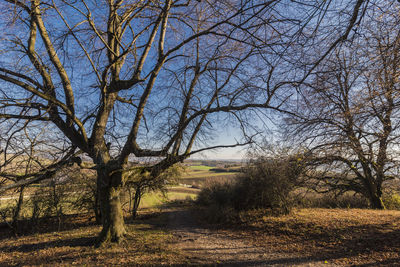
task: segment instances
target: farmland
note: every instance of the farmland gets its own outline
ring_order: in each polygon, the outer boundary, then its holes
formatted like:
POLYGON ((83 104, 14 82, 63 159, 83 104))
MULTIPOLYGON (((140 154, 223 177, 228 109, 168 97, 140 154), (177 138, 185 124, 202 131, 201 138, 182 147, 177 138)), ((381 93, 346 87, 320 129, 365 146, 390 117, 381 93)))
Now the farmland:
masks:
POLYGON ((179 180, 180 184, 188 185, 194 188, 200 188, 209 183, 218 182, 222 182, 230 180, 234 178, 238 173, 240 166, 237 166, 233 168, 228 168, 211 166, 203 165, 189 165, 186 172, 182 176, 179 180))

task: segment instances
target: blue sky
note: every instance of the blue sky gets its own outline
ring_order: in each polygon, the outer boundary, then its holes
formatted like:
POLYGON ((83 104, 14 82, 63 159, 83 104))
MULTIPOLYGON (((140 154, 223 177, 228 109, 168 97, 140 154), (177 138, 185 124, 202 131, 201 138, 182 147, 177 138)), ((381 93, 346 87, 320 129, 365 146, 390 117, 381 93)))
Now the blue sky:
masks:
MULTIPOLYGON (((149 106, 146 110, 146 115, 149 119, 146 126, 143 122, 140 129, 141 138, 139 142, 142 147, 156 148, 165 142, 170 136, 179 117, 171 115, 181 108, 184 96, 193 76, 195 42, 193 40, 185 47, 176 52, 177 58, 167 63, 161 72, 149 100, 149 106), (178 74, 176 79, 169 73, 170 69, 178 74), (164 128, 162 122, 170 119, 164 128)), ((272 86, 299 72, 286 72, 287 65, 279 63, 281 59, 272 49, 266 48, 264 56, 268 60, 268 64, 258 57, 247 60, 237 72, 237 76, 230 81, 228 90, 221 93, 221 105, 228 105, 233 90, 243 87, 247 89, 235 104, 238 105, 252 101, 262 103, 265 97, 265 90, 262 76, 267 74, 272 65, 276 64, 280 69, 270 82, 272 86)), ((69 35, 63 44, 58 44, 64 48, 58 50, 60 58, 66 59, 66 69, 71 78, 74 89, 77 115, 83 118, 90 111, 95 110, 99 103, 100 96, 98 84, 89 64, 73 37, 69 35)), ((209 145, 230 145, 242 140, 239 124, 226 114, 222 114, 214 124, 213 131, 209 136, 209 145), (225 118, 231 118, 231 122, 225 118)), ((106 136, 107 140, 116 143, 124 140, 131 126, 136 108, 119 102, 109 124, 110 134, 106 136)), ((215 60, 210 66, 231 68, 235 61, 243 55, 236 51, 232 52, 228 55, 218 49, 230 51, 229 42, 226 47, 218 45, 218 40, 214 37, 209 39, 205 38, 201 40, 201 57, 200 64, 206 64, 207 60, 215 53, 220 57, 229 56, 226 60, 215 60)), ((193 110, 198 110, 205 107, 217 84, 221 84, 228 74, 220 71, 218 76, 210 72, 209 76, 204 76, 196 88, 198 97, 193 99, 193 110)), ((100 72, 107 64, 106 53, 97 51, 100 41, 95 38, 91 40, 83 30, 88 28, 86 23, 78 25, 76 35, 82 41, 83 45, 91 49, 93 57, 98 56, 97 63, 100 67, 100 72)), ((306 12, 300 12, 294 7, 299 6, 306 10, 309 6, 289 1, 281 1, 275 10, 271 9, 266 15, 273 14, 277 18, 288 16, 298 17, 300 21, 308 16, 306 12)), ((186 26, 177 20, 170 25, 176 26, 175 33, 169 27, 167 35, 166 49, 173 47, 188 34, 192 34, 193 28, 186 26)), ((55 38, 57 34, 62 34, 68 31, 63 23, 58 19, 55 10, 49 10, 45 20, 52 38, 60 42, 61 38, 55 38)), ((241 146, 237 148, 221 149, 204 153, 208 158, 227 158, 238 159, 244 156, 245 152, 241 146)), ((101 30, 106 31, 105 13, 98 7, 104 4, 92 0, 91 5, 96 24, 101 30)), ((59 2, 62 11, 71 26, 85 18, 73 9, 59 2)), ((143 69, 145 76, 153 68, 157 61, 158 49, 156 43, 150 51, 149 58, 143 69)), ((272 28, 264 25, 267 36, 263 36, 270 42, 267 46, 274 46, 278 51, 290 49, 284 45, 272 44, 276 41, 283 41, 275 34, 269 35, 272 28)), ((121 95, 134 98, 137 103, 144 89, 142 84, 121 93, 121 95)), ((136 62, 135 56, 131 55, 127 59, 127 63, 122 72, 122 77, 131 75, 136 62)), ((281 23, 276 20, 275 24, 287 30, 287 34, 294 32, 301 25, 281 23)), ((246 122, 262 129, 261 118, 252 121, 248 120, 246 122)), ((45 50, 39 38, 37 43, 38 53, 45 55, 45 50)), ((148 34, 144 34, 137 42, 137 46, 145 44, 147 40, 148 34)), ((21 24, 18 34, 22 36, 26 35, 27 28, 21 24)), ((139 23, 133 23, 137 33, 146 22, 139 23)), ((190 23, 196 24, 196 14, 192 13, 186 14, 193 19, 190 23)), ((93 121, 90 118, 86 124, 89 135, 93 121)), ((2 58, 0 65, 9 65, 13 63, 2 58)), ((19 62, 17 67, 25 65, 27 61, 26 57, 19 62)), ((63 91, 58 83, 58 92, 63 99, 63 91)), ((54 75, 55 84, 61 81, 54 75)), ((127 34, 126 39, 131 39, 133 35, 127 34)), ((7 52, 9 57, 13 56, 13 52, 7 52)), ((232 31, 239 36, 242 32, 232 31)), ((50 69, 52 64, 47 59, 50 69)), ((242 51, 248 51, 246 46, 242 51)), ((248 115, 243 115, 246 120, 248 115)), ((287 60, 286 64, 292 63, 287 60)), ((85 9, 81 4, 80 8, 85 9)))

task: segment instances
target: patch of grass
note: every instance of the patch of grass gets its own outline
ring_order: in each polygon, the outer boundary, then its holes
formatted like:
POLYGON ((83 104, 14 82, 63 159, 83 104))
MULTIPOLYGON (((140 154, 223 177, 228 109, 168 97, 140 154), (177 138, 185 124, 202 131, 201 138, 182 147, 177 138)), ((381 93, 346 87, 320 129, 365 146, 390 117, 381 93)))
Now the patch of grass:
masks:
POLYGON ((141 201, 140 207, 139 211, 141 209, 156 209, 162 207, 162 205, 166 204, 171 201, 190 199, 195 199, 197 195, 197 194, 192 193, 180 192, 167 192, 165 196, 161 193, 153 192, 155 193, 149 193, 144 195, 141 201))
POLYGON ((200 165, 196 165, 194 166, 190 166, 189 168, 189 172, 183 177, 201 177, 227 175, 237 174, 237 172, 235 168, 230 168, 226 169, 222 168, 218 168, 210 166, 200 165), (222 171, 220 170, 226 170, 226 172, 222 171))
POLYGON ((291 214, 283 216, 269 216, 262 210, 253 211, 241 214, 242 225, 240 229, 257 245, 263 246, 268 245, 272 252, 286 253, 316 260, 326 261, 341 266, 352 266, 362 264, 374 266, 393 266, 400 262, 400 246, 398 242, 400 235, 400 211, 355 209, 312 209, 295 209, 291 214))
POLYGON ((231 175, 235 175, 238 173, 234 172, 217 172, 206 171, 202 172, 198 172, 194 173, 192 172, 180 179, 197 178, 202 178, 206 179, 210 177, 215 177, 231 175))
POLYGON ((190 168, 193 172, 194 171, 209 170, 213 168, 214 168, 214 167, 202 165, 192 165, 194 166, 190 166, 190 168))
POLYGON ((69 266, 73 265, 84 266, 130 266, 139 264, 154 265, 170 264, 183 261, 182 256, 174 249, 170 246, 172 235, 145 221, 139 221, 135 223, 127 225, 128 235, 126 239, 122 245, 116 245, 104 248, 95 248, 96 236, 100 230, 100 226, 89 225, 61 232, 56 232, 40 233, 14 238, 2 236, 0 244, 0 266, 30 266, 34 265, 41 266, 69 266))

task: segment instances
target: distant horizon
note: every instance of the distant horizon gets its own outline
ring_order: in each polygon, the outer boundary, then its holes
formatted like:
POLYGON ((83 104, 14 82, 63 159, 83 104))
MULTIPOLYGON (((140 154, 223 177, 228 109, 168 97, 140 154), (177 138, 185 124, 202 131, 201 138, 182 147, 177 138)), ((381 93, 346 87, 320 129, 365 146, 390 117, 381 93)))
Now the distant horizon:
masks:
POLYGON ((240 159, 228 158, 187 158, 189 159, 185 159, 185 161, 218 161, 235 162, 240 162, 245 160, 244 158, 240 159))

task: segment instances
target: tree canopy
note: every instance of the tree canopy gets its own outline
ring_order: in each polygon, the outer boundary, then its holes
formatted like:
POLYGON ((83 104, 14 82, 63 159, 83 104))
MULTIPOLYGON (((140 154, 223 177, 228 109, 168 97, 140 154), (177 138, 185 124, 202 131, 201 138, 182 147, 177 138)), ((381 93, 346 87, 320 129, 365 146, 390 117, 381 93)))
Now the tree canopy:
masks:
MULTIPOLYGON (((324 59, 341 43, 355 34, 352 29, 359 24, 367 7, 367 1, 297 1, 169 0, 49 1, 34 0, 30 1, 1 0, 0 8, 4 10, 1 21, 0 104, 2 123, 9 123, 14 130, 36 125, 31 131, 36 134, 38 127, 50 127, 42 135, 43 140, 53 140, 40 148, 47 152, 52 146, 57 152, 52 163, 40 169, 44 175, 32 174, 36 178, 21 176, 11 180, 18 183, 27 178, 37 181, 50 174, 62 165, 77 161, 76 154, 84 154, 92 160, 98 175, 97 187, 100 199, 103 229, 101 236, 102 241, 118 241, 125 233, 119 198, 120 187, 125 183, 130 157, 149 157, 158 159, 142 170, 155 178, 172 165, 196 153, 211 149, 248 144, 260 130, 252 117, 267 110, 281 110, 298 84, 303 83, 324 59), (214 144, 210 142, 216 130, 228 124, 234 125, 243 132, 243 140, 229 145, 214 144)), ((12 149, 5 152, 18 153, 12 149)))
POLYGON ((357 34, 352 40, 337 47, 332 55, 324 60, 306 82, 300 86, 301 100, 297 111, 293 111, 298 115, 287 118, 287 125, 295 139, 309 149, 311 164, 318 169, 317 181, 325 186, 325 190, 332 190, 340 193, 351 191, 361 194, 366 197, 374 208, 384 208, 382 200, 383 182, 397 178, 399 173, 398 167, 399 131, 399 67, 400 37, 398 29, 399 21, 399 8, 398 4, 387 2, 382 2, 366 11, 363 24, 357 30, 357 34))

